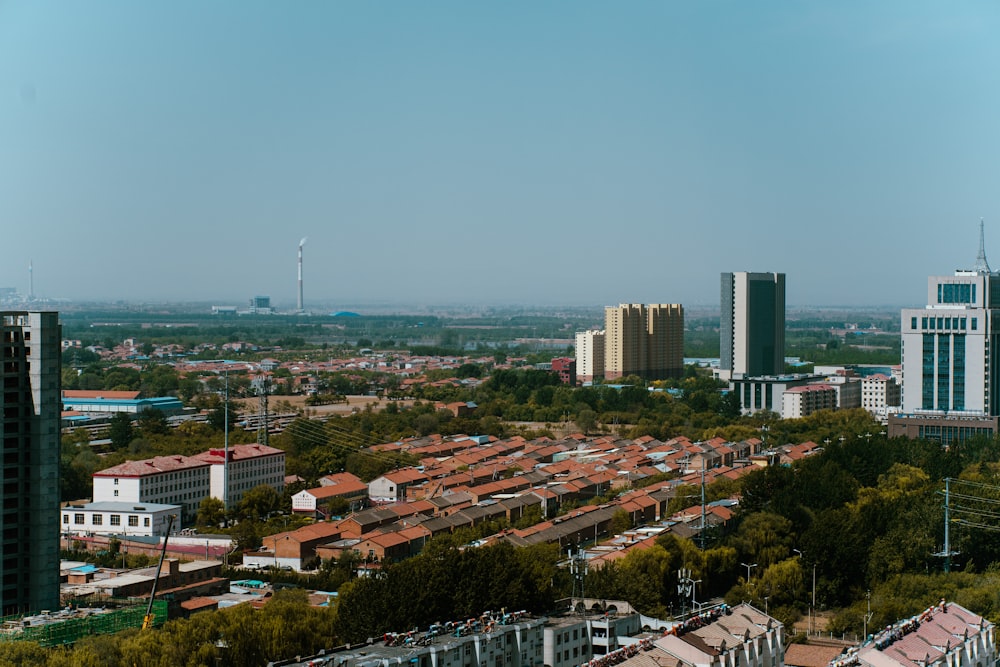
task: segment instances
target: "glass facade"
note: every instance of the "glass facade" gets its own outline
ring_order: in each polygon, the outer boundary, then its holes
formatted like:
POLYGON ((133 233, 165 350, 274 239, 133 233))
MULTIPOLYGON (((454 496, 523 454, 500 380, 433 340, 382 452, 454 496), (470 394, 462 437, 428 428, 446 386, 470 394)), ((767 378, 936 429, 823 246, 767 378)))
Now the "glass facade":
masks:
POLYGON ((952 284, 954 283, 939 283, 937 286, 937 302, 940 304, 974 304, 976 299, 976 285, 968 283, 952 284))
POLYGON ((922 396, 921 407, 925 410, 934 410, 934 351, 935 335, 925 333, 922 337, 922 396))

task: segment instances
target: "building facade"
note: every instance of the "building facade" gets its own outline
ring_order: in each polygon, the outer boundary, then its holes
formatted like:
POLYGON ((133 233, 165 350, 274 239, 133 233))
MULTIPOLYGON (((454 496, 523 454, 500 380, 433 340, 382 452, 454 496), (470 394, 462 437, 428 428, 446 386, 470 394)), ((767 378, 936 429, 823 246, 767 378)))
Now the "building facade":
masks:
POLYGON ((139 504, 126 502, 100 502, 77 505, 68 505, 62 508, 62 532, 77 535, 92 535, 97 534, 135 536, 145 536, 166 535, 170 524, 168 517, 173 514, 179 518, 181 507, 174 505, 167 505, 152 503, 139 504))
POLYGON ((596 378, 604 378, 604 371, 605 331, 589 330, 575 333, 575 345, 577 376, 578 381, 582 383, 590 383, 596 378))
POLYGON ((576 362, 574 358, 553 358, 551 361, 551 371, 557 374, 561 383, 571 386, 575 386, 577 381, 576 366, 576 362))
POLYGON ((901 322, 903 379, 902 394, 902 410, 906 413, 925 413, 990 416, 1000 414, 1000 355, 1000 337, 997 319, 1000 315, 1000 277, 985 271, 958 271, 952 276, 933 276, 929 278, 927 306, 921 309, 903 309, 901 322))
POLYGON ((211 487, 209 464, 196 458, 177 455, 135 461, 130 461, 93 473, 93 502, 123 502, 139 504, 151 503, 181 506, 181 515, 176 527, 190 523, 194 518, 203 499, 209 496, 211 487))
POLYGON ((901 405, 901 388, 894 378, 883 374, 876 374, 862 378, 861 383, 862 388, 861 407, 885 423, 890 413, 898 411, 901 405))
POLYGON ((0 311, 0 344, 2 360, 3 390, 0 394, 0 437, 3 443, 3 508, 0 512, 2 547, 0 562, 0 614, 10 614, 59 608, 59 519, 61 346, 60 326, 57 312, 0 311))
POLYGON ((628 375, 635 375, 647 380, 656 380, 679 377, 683 374, 683 334, 684 322, 683 307, 679 304, 622 304, 616 307, 605 307, 605 320, 604 379, 615 380, 628 375))
POLYGON ((781 415, 783 419, 801 418, 806 417, 820 410, 832 410, 837 408, 837 389, 827 384, 811 384, 789 388, 782 393, 782 406, 781 415))
POLYGON ((736 272, 722 274, 721 283, 720 352, 719 378, 725 380, 746 377, 778 375, 784 373, 785 293, 785 273, 764 273, 736 272))
POLYGON ((901 315, 902 361, 902 382, 901 411, 896 419, 889 418, 890 436, 916 429, 926 433, 938 432, 942 442, 955 437, 962 439, 974 429, 983 428, 1000 413, 1000 276, 991 271, 985 256, 983 230, 981 222, 979 252, 973 269, 956 271, 953 276, 932 276, 928 278, 926 307, 919 309, 903 309, 901 315), (931 421, 940 422, 936 429, 931 421))

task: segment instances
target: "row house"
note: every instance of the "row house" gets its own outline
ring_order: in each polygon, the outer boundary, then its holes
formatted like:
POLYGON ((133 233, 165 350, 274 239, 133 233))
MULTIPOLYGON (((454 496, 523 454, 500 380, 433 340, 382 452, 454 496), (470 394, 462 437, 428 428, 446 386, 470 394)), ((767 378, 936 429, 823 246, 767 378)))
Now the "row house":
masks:
POLYGON ((427 482, 428 478, 424 473, 414 468, 405 468, 392 471, 374 479, 368 485, 369 498, 376 503, 399 502, 407 499, 407 488, 414 485, 427 482))

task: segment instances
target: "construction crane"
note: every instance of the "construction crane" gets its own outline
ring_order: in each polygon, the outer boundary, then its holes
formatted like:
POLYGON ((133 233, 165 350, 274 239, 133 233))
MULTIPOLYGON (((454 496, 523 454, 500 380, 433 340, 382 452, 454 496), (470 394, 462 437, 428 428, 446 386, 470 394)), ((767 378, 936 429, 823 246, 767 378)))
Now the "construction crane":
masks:
POLYGON ((153 627, 154 620, 154 615, 152 610, 158 584, 161 574, 166 552, 167 544, 175 515, 172 514, 168 516, 167 530, 164 538, 158 565, 152 588, 150 595, 146 613, 143 620, 142 629, 145 630, 153 627))

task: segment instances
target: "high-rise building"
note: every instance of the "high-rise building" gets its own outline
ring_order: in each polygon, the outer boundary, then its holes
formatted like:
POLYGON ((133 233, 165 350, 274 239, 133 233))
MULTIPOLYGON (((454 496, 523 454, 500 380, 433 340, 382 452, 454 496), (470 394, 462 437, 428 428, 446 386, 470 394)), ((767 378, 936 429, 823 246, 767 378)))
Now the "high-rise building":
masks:
POLYGON ((3 443, 3 506, 0 512, 0 534, 2 541, 0 560, 0 614, 9 614, 59 608, 59 503, 61 387, 61 338, 57 312, 0 311, 0 340, 3 386, 0 397, 0 437, 3 443))
POLYGON ((781 273, 734 272, 721 274, 720 358, 719 378, 725 380, 737 378, 781 375, 784 371, 785 300, 785 275, 781 273))
POLYGON ((622 304, 616 307, 605 307, 605 336, 604 379, 614 380, 628 375, 636 375, 648 381, 682 376, 683 372, 683 307, 679 304, 622 304))
POLYGON ((932 276, 928 278, 927 305, 921 309, 903 309, 901 317, 902 347, 902 412, 957 416, 1000 416, 1000 328, 995 324, 1000 316, 1000 277, 991 271, 985 257, 981 228, 979 257, 973 270, 957 270, 952 276, 932 276))
POLYGON ((584 383, 592 382, 596 378, 604 378, 605 331, 589 330, 575 333, 575 347, 577 378, 579 382, 584 383))

